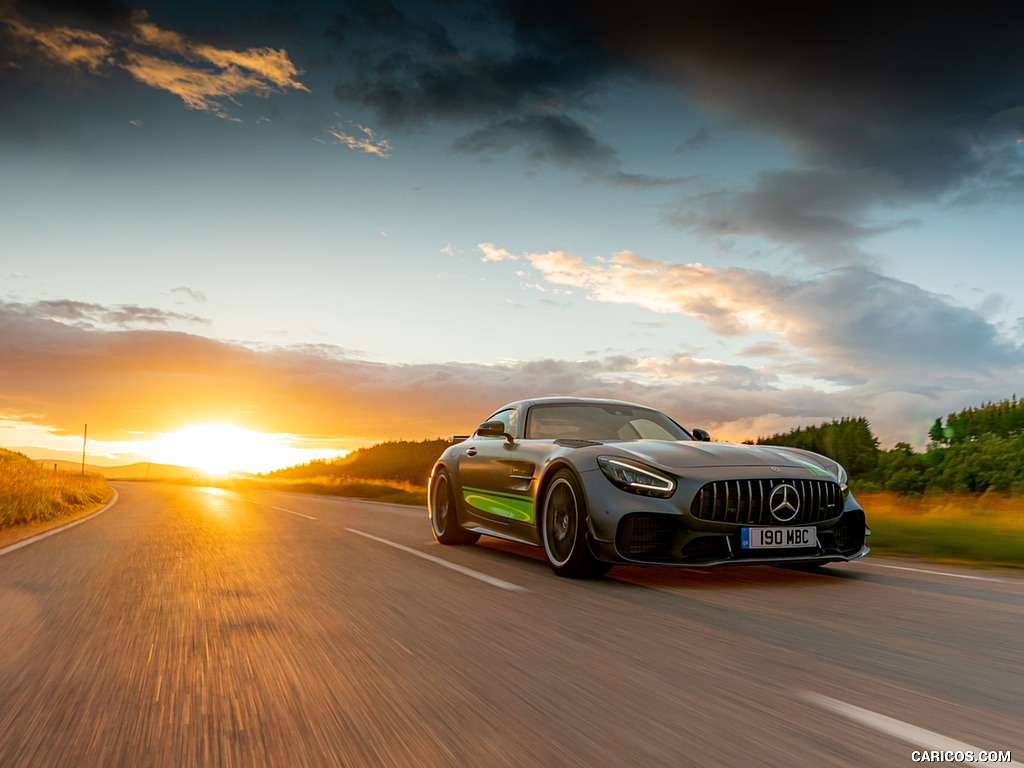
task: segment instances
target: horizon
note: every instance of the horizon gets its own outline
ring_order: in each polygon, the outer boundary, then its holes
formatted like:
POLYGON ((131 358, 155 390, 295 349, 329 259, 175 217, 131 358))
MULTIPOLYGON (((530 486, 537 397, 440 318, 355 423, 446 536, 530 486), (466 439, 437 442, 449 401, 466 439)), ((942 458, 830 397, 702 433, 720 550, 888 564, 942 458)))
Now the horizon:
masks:
POLYGON ((28 2, 0 3, 0 190, 7 215, 0 237, 0 445, 80 455, 83 424, 98 456, 128 463, 203 452, 200 462, 223 469, 245 451, 253 464, 287 459, 292 466, 384 441, 466 433, 502 404, 529 396, 568 394, 643 402, 722 440, 743 441, 852 416, 867 418, 884 448, 904 441, 921 450, 935 419, 970 405, 1011 397, 1024 372, 1024 259, 1018 258, 1024 237, 1024 71, 1016 24, 932 13, 926 25, 909 10, 867 5, 855 18, 809 20, 787 9, 750 8, 739 21, 722 8, 672 10, 641 0, 624 13, 616 4, 543 3, 330 2, 282 11, 273 0, 223 4, 28 2))

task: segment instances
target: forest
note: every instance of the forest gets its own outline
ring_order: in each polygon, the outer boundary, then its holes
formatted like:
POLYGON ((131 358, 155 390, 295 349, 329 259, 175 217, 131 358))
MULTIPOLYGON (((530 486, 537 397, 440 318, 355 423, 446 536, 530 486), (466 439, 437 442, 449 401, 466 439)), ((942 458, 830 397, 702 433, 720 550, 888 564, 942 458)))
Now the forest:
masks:
MULTIPOLYGON (((971 407, 935 420, 926 450, 917 452, 906 442, 897 443, 891 450, 882 450, 865 417, 850 417, 744 442, 749 444, 782 445, 808 449, 833 458, 847 469, 854 491, 891 491, 914 496, 933 490, 981 493, 990 490, 1024 495, 1024 402, 1013 399, 971 407)), ((450 442, 442 439, 418 441, 389 441, 358 450, 341 459, 319 460, 269 473, 270 478, 295 480, 319 478, 357 478, 425 486, 433 463, 450 442)))

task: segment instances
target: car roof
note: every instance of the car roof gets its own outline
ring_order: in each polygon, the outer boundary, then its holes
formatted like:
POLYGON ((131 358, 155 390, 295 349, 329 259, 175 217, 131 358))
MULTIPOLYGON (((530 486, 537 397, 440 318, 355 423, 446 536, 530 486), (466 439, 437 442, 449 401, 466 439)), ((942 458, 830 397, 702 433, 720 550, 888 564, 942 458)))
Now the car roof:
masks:
POLYGON ((513 408, 522 408, 534 405, 561 405, 584 404, 619 405, 657 410, 647 406, 631 402, 612 399, 598 398, 587 398, 568 396, 554 396, 552 397, 541 397, 525 399, 511 402, 495 410, 494 413, 513 408))

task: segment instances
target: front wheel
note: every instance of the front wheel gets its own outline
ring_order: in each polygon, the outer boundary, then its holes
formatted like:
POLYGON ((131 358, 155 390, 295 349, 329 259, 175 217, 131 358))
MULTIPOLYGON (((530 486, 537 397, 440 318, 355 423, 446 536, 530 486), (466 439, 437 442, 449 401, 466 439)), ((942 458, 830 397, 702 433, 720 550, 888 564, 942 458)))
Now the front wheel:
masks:
POLYGON ((574 474, 564 469, 556 472, 544 495, 541 518, 541 537, 546 557, 551 568, 557 575, 572 578, 583 578, 599 576, 607 572, 609 565, 598 561, 593 557, 586 540, 586 504, 579 484, 574 474))
POLYGON ((468 531, 462 528, 458 521, 451 481, 446 470, 440 469, 431 487, 431 495, 429 500, 431 525, 434 537, 439 543, 448 545, 465 544, 475 543, 479 538, 479 534, 468 531))

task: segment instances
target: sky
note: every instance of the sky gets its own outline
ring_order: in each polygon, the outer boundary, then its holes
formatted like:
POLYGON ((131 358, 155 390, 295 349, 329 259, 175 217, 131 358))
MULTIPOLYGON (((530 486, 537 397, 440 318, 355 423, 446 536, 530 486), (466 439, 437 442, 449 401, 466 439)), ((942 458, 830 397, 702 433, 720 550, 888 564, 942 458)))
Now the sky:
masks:
POLYGON ((468 432, 507 401, 543 395, 601 396, 649 404, 722 440, 752 439, 849 416, 868 418, 884 449, 902 440, 922 449, 936 417, 1024 392, 1024 215, 1024 24, 981 6, 974 14, 869 3, 852 6, 705 4, 668 10, 662 2, 501 1, 369 2, 97 2, 0 0, 0 445, 40 458, 80 454, 85 423, 93 462, 185 461, 198 451, 254 454, 240 469, 263 470, 391 439, 424 439, 468 432))

